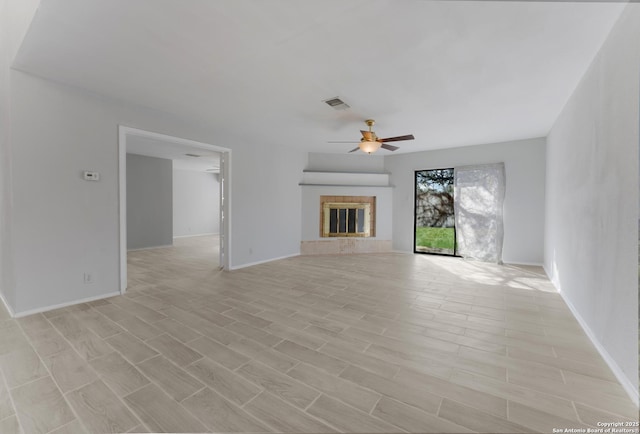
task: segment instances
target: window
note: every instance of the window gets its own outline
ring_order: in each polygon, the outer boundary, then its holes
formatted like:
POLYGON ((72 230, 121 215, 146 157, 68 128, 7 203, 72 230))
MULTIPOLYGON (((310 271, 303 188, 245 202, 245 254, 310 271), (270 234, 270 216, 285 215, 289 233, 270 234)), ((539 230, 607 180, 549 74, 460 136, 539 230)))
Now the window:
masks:
POLYGON ((415 212, 414 251, 420 253, 431 253, 451 255, 456 255, 456 239, 454 205, 454 168, 415 171, 415 212))
POLYGON ((490 262, 502 263, 503 223, 502 209, 505 193, 505 173, 504 162, 490 165, 466 166, 453 168, 415 171, 414 252, 454 255, 490 262))
POLYGON ((505 195, 505 168, 503 162, 498 164, 460 167, 455 169, 455 222, 457 238, 457 248, 456 253, 464 257, 489 262, 502 263, 502 250, 504 234, 503 225, 503 203, 505 195))

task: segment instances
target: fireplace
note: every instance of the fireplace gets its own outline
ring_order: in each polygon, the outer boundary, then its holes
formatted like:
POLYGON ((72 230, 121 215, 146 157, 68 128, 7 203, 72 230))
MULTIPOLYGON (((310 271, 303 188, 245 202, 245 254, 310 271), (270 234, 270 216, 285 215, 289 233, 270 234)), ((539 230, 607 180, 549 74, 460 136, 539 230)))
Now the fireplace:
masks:
POLYGON ((375 206, 376 200, 375 196, 320 196, 320 236, 324 238, 329 237, 375 237, 375 206))

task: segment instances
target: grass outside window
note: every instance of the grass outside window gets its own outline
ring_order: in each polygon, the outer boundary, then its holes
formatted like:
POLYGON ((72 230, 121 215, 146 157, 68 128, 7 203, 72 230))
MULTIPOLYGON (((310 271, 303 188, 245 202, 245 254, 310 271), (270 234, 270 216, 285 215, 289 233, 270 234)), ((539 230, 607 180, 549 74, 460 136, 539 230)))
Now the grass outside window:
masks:
POLYGON ((426 251, 433 250, 440 252, 449 252, 453 254, 455 245, 455 235, 454 228, 416 227, 416 248, 424 248, 426 251))

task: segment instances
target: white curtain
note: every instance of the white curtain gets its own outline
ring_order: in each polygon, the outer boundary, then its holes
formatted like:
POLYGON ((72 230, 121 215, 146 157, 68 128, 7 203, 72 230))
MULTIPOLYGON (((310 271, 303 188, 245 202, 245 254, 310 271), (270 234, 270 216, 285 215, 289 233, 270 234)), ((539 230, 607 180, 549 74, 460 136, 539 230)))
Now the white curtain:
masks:
POLYGON ((458 167, 454 169, 454 205, 457 247, 455 252, 462 257, 489 262, 502 263, 503 229, 503 203, 505 192, 505 176, 504 163, 489 165, 458 167))

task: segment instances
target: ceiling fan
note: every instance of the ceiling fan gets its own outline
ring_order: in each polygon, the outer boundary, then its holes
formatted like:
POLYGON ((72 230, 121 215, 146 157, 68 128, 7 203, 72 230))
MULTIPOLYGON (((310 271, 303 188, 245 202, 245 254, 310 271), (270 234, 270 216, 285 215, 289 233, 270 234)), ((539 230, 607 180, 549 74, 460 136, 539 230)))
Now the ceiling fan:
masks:
MULTIPOLYGON (((364 152, 370 154, 381 148, 391 151, 399 149, 397 146, 389 145, 385 143, 408 140, 413 140, 415 139, 413 135, 408 135, 385 138, 378 138, 371 128, 375 123, 373 119, 365 120, 365 124, 369 127, 368 131, 361 130, 363 138, 359 141, 359 146, 349 151, 349 153, 354 152, 360 149, 364 152)), ((358 143, 357 142, 331 141, 327 143, 358 143)))

